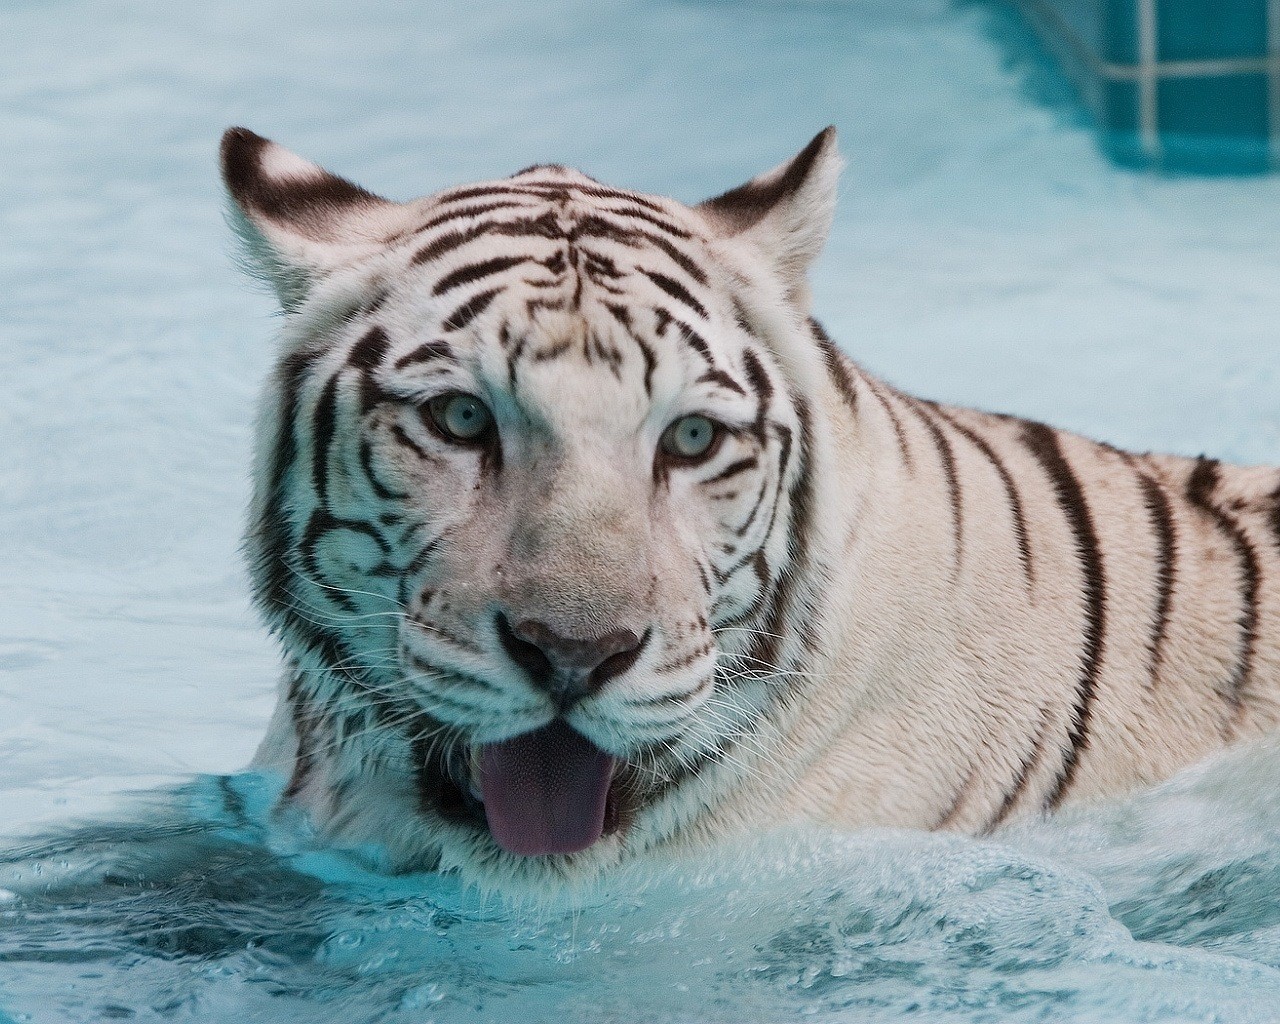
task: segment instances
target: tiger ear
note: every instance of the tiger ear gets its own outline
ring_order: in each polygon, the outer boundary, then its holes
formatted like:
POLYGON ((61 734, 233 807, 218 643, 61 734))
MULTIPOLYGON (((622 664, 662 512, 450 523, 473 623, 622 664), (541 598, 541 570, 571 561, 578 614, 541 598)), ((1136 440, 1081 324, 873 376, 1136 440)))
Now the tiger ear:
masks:
POLYGON ((825 243, 834 217, 838 179, 844 163, 837 149, 836 129, 830 125, 790 160, 736 188, 704 202, 697 207, 721 236, 738 238, 753 243, 779 274, 792 297, 807 305, 806 273, 825 243))
POLYGON ((222 177, 233 203, 232 222, 244 245, 250 266, 272 284, 286 309, 296 308, 305 298, 317 278, 376 251, 395 230, 402 208, 244 128, 232 127, 223 134, 220 150, 222 177))

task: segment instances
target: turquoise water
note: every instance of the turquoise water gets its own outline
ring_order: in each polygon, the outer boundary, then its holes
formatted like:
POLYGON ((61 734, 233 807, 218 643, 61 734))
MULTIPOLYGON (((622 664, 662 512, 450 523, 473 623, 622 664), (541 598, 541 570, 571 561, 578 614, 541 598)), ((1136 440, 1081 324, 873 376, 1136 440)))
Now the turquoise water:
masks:
POLYGON ((205 3, 29 2, 0 4, 0 495, 0 932, 0 1020, 401 1021, 1275 1021, 1280 1012, 1280 748, 1264 743, 1135 799, 1010 831, 989 842, 907 834, 779 836, 615 883, 577 906, 507 906, 439 878, 378 879, 311 848, 296 823, 264 824, 271 780, 218 780, 246 764, 270 712, 276 655, 251 615, 236 547, 247 482, 252 403, 271 354, 271 303, 234 271, 213 162, 220 129, 240 122, 395 198, 556 159, 610 181, 696 200, 771 166, 834 121, 850 164, 831 245, 815 276, 816 310, 848 352, 897 383, 930 396, 1037 416, 1127 446, 1280 462, 1280 181, 1143 177, 1109 167, 1043 67, 1001 42, 1010 26, 981 5, 925 0, 772 3, 634 2, 205 3))

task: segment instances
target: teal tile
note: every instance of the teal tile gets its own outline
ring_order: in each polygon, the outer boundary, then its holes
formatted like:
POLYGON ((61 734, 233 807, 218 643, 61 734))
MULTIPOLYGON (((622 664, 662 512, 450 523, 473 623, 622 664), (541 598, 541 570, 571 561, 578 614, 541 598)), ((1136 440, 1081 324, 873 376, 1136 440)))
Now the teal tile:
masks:
POLYGON ((1223 59, 1264 56, 1267 52, 1267 0, 1155 0, 1158 31, 1158 59, 1166 60, 1223 59))
POLYGON ((1170 78, 1159 81, 1157 106, 1160 133, 1204 138, 1265 139, 1269 130, 1267 77, 1262 74, 1207 77, 1170 78))
POLYGON ((1140 128, 1140 116, 1139 93, 1136 83, 1127 81, 1112 81, 1104 84, 1103 89, 1104 104, 1102 113, 1103 127, 1113 132, 1137 134, 1140 128))
POLYGON ((1105 0, 1105 5, 1101 13, 1102 47, 1100 54, 1104 60, 1125 65, 1135 65, 1139 60, 1137 0, 1105 0))

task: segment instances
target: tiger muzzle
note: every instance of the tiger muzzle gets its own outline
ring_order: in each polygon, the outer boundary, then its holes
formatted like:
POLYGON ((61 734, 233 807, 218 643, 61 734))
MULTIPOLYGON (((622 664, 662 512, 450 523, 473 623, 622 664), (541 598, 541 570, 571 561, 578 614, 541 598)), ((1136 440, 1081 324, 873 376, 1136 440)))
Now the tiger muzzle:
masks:
POLYGON ((628 628, 619 628, 588 636, 566 636, 547 623, 534 619, 519 619, 513 623, 507 613, 499 612, 496 621, 498 637, 507 656, 524 671, 532 685, 549 696, 562 714, 583 698, 597 692, 613 679, 628 671, 639 658, 651 635, 651 629, 641 635, 628 628))

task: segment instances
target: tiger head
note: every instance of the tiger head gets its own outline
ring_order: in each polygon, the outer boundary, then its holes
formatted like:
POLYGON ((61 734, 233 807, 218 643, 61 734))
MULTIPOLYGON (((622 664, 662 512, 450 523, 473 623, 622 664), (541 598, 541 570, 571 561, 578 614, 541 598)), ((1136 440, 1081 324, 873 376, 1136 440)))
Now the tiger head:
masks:
POLYGON ((260 416, 255 494, 247 543, 258 605, 283 643, 290 667, 285 699, 295 740, 290 793, 325 808, 334 826, 401 850, 396 860, 529 875, 593 870, 687 831, 752 755, 751 735, 780 688, 776 676, 802 659, 810 626, 815 447, 811 381, 829 357, 808 318, 805 275, 830 226, 840 160, 829 128, 786 164, 699 206, 614 188, 556 165, 403 203, 387 201, 241 128, 223 137, 223 173, 249 257, 279 294, 285 312, 281 354, 260 416))

